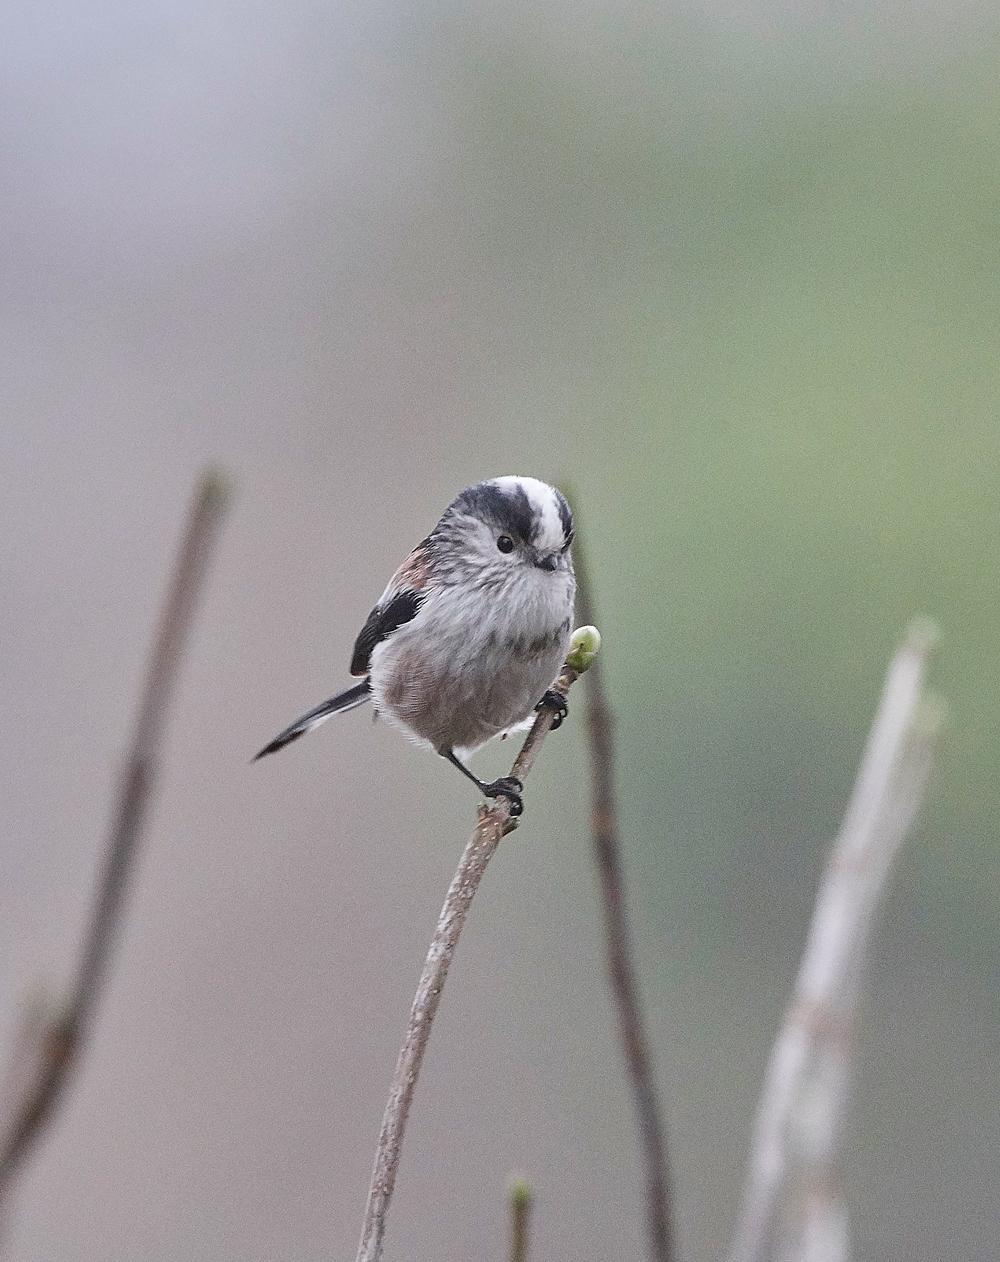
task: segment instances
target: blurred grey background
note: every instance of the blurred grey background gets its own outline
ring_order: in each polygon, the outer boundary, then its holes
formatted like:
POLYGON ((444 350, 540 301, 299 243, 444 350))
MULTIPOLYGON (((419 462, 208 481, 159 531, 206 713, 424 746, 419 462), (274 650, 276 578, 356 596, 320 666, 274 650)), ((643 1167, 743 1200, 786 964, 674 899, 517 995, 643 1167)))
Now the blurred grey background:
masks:
MULTIPOLYGON (((670 1140, 684 1262, 720 1257, 735 1215, 757 1090, 804 939, 815 884, 849 790, 888 659, 911 614, 933 615, 947 634, 931 675, 952 711, 929 807, 904 853, 875 945, 845 1169, 858 1259, 995 1259, 1000 1128, 998 709, 1000 13, 975 3, 469 3, 40 3, 6 11, 2 61, 0 504, 4 577, 0 789, 0 1054, 9 1047, 25 993, 69 978, 152 629, 197 470, 218 461, 239 487, 174 706, 162 782, 108 993, 84 1065, 22 1183, 4 1249, 9 1262, 353 1258, 383 1101, 424 950, 475 806, 455 772, 356 712, 254 768, 247 758, 285 723, 344 683, 352 639, 389 574, 462 486, 495 473, 527 473, 572 486, 596 586, 608 682, 619 720, 623 823, 638 958, 670 1140)), ((386 1256, 418 1262, 503 1257, 506 1174, 523 1168, 537 1191, 533 1256, 556 1261, 642 1257, 636 1149, 603 977, 579 704, 532 778, 526 821, 495 858, 462 940, 420 1084, 389 1225, 386 1256)), ((477 764, 497 775, 508 751, 496 748, 477 764)))

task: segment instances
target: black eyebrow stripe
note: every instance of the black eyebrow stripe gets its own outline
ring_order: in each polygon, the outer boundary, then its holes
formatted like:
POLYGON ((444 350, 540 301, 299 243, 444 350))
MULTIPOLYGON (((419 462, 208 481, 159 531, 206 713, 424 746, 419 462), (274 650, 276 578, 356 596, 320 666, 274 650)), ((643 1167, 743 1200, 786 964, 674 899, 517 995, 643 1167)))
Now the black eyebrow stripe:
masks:
POLYGON ((482 519, 493 522, 499 529, 527 543, 532 542, 540 526, 540 520, 532 507, 531 501, 520 484, 509 491, 489 482, 484 482, 469 488, 461 493, 450 507, 449 511, 469 513, 482 519))

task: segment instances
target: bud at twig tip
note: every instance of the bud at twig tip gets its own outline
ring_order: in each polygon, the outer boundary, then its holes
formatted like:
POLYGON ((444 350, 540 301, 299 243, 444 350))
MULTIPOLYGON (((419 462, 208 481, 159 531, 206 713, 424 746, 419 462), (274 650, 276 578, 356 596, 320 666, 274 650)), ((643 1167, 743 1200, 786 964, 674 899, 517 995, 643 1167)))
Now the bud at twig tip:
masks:
POLYGON ((592 665, 599 651, 602 637, 595 626, 584 626, 575 630, 571 638, 569 651, 567 655, 566 662, 572 669, 582 674, 592 665))
POLYGON ((530 1185, 527 1179, 523 1174, 515 1173, 510 1178, 508 1185, 508 1199, 512 1206, 524 1206, 530 1203, 532 1195, 530 1185))
POLYGON ((909 623, 906 634, 906 646, 917 653, 926 654, 936 647, 942 638, 942 633, 938 624, 931 618, 924 616, 918 616, 909 623))
POLYGON ((209 508, 220 510, 226 508, 232 494, 232 484, 228 476, 215 466, 210 466, 203 470, 200 480, 200 496, 209 508))

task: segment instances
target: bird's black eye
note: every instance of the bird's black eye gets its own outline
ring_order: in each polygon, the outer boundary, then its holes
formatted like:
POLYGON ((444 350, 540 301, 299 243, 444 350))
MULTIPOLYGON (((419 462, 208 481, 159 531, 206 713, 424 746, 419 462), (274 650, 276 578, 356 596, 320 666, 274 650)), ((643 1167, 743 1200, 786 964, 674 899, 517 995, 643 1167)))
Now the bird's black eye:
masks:
POLYGON ((497 541, 497 546, 500 551, 504 553, 509 553, 513 551, 514 547, 514 542, 510 536, 506 535, 500 535, 497 541))

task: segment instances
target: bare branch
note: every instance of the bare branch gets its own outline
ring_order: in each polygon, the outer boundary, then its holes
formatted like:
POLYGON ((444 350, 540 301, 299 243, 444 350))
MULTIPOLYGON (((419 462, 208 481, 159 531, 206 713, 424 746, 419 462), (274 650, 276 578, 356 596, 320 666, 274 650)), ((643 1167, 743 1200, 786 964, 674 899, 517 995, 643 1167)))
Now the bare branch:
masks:
POLYGON ((793 1229, 787 1232, 779 1257, 780 1262, 849 1262, 850 1256, 848 1216, 839 1196, 832 1188, 819 1189, 799 1207, 801 1212, 793 1229))
MULTIPOLYGON (((584 683, 587 701, 587 728, 590 750, 592 847, 601 890, 607 974, 618 1017, 618 1028, 640 1134, 644 1174, 644 1202, 649 1254, 652 1262, 669 1262, 674 1255, 671 1222, 671 1198, 665 1130, 661 1117, 639 997, 639 986, 631 955, 615 795, 613 720, 604 692, 600 662, 594 663, 584 683)), ((595 621, 588 575, 578 543, 576 550, 579 613, 584 623, 595 621)))
POLYGON ((18 1093, 3 1106, 4 1127, 0 1135, 0 1203, 9 1195, 11 1183, 60 1096, 95 1011, 122 914, 123 898, 149 802, 167 713, 167 705, 206 567, 229 496, 220 477, 207 473, 197 489, 161 621, 155 637, 132 744, 124 768, 109 835, 104 866, 81 951, 76 978, 63 1011, 40 1024, 35 1007, 28 1015, 15 1052, 15 1061, 7 1075, 7 1085, 18 1093))
POLYGON ((739 1223, 729 1262, 761 1262, 776 1233, 781 1192, 794 1180, 794 1195, 784 1217, 782 1258, 802 1262, 807 1258, 845 1262, 847 1255, 847 1221, 836 1184, 835 1167, 850 1081, 850 1052, 862 973, 871 928, 894 858, 914 818, 929 774, 934 740, 940 725, 940 709, 920 700, 926 659, 935 636, 928 623, 914 623, 888 670, 883 693, 848 807, 821 883, 795 989, 771 1057, 761 1099, 739 1223))
MULTIPOLYGON (((502 837, 517 825, 510 816, 510 800, 500 795, 490 806, 480 805, 478 823, 464 851, 447 894, 417 988, 404 1040, 395 1068, 380 1133, 356 1262, 377 1262, 381 1256, 386 1214, 394 1187, 406 1124, 419 1072, 450 964, 467 914, 486 867, 502 837)), ((548 709, 539 712, 509 774, 524 783, 553 722, 555 713, 548 709)), ((572 650, 554 686, 564 697, 581 672, 569 663, 575 661, 586 670, 572 650)))

